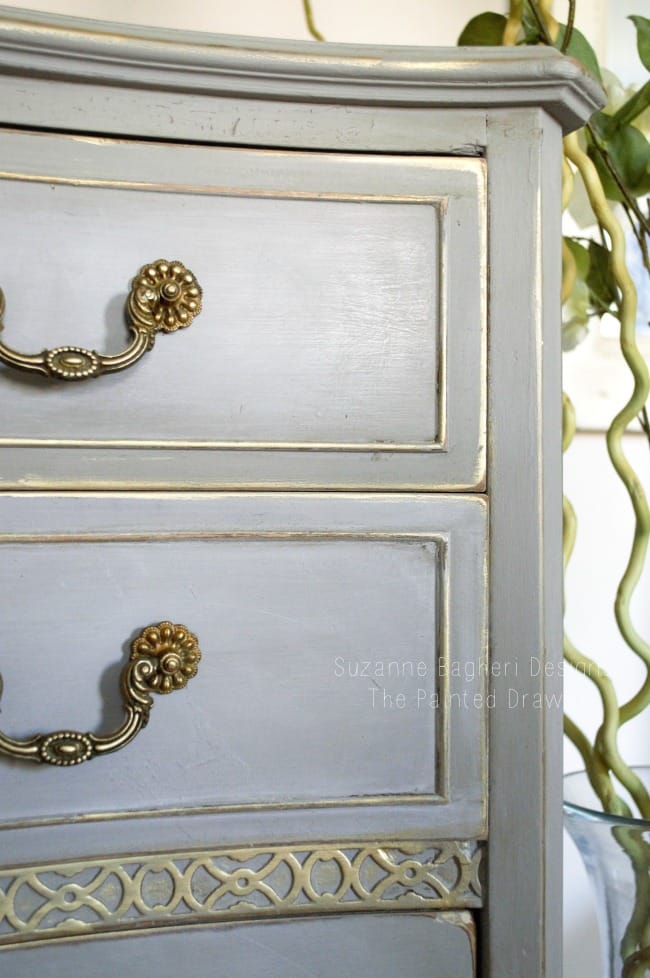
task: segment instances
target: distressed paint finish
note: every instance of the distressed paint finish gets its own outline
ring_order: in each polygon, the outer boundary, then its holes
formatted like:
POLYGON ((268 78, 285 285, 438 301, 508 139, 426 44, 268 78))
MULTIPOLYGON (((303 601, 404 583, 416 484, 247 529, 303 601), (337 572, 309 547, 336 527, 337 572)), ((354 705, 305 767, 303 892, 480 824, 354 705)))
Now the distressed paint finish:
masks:
MULTIPOLYGON (((1 63, 20 77, 18 105, 6 109, 8 121, 79 130, 80 113, 87 131, 197 140, 338 148, 350 138, 355 149, 376 149, 375 138, 381 145, 391 130, 390 114, 382 108, 450 107, 451 136, 438 132, 435 140, 447 150, 478 145, 469 130, 461 134, 454 118, 458 110, 469 110, 469 118, 481 120, 477 108, 514 105, 541 105, 567 129, 578 127, 600 100, 600 88, 577 63, 564 61, 556 51, 544 49, 395 48, 297 42, 234 38, 106 24, 22 11, 19 22, 13 9, 0 24, 1 63), (320 127, 320 106, 343 106, 346 112, 335 117, 340 125, 320 127), (373 106, 371 133, 358 132, 357 106, 373 106), (29 44, 29 82, 25 73, 25 42, 29 44), (285 101, 293 106, 286 114, 282 107, 285 101), (170 87, 170 67, 177 82, 170 87), (231 129, 221 129, 226 115, 231 129), (296 114, 295 105, 308 111, 296 114)), ((410 128, 409 146, 418 141, 432 149, 430 138, 410 128)), ((394 132, 404 132, 401 124, 393 122, 394 132)))
MULTIPOLYGON (((28 211, 60 217, 65 272, 29 313, 18 276, 8 297, 5 340, 30 350, 30 331, 68 326, 68 312, 46 319, 60 290, 95 333, 98 348, 114 341, 128 280, 186 218, 183 247, 214 248, 209 292, 219 295, 217 265, 229 267, 228 320, 238 328, 217 337, 198 322, 151 353, 150 382, 115 389, 100 380, 73 420, 31 384, 21 388, 2 373, 4 486, 1 546, 8 613, 3 617, 13 648, 28 649, 16 662, 3 653, 3 719, 23 731, 29 709, 92 729, 109 719, 121 644, 148 623, 173 616, 198 634, 204 654, 200 675, 148 727, 148 774, 136 767, 140 745, 44 781, 49 772, 4 764, 0 865, 10 866, 112 859, 127 848, 133 854, 304 844, 341 850, 347 841, 487 840, 486 909, 481 911, 481 978, 559 975, 559 712, 528 705, 510 710, 508 695, 553 694, 560 637, 558 246, 560 135, 594 111, 601 95, 580 68, 551 51, 381 49, 220 39, 97 26, 13 12, 0 18, 0 94, 4 132, 0 193, 16 193, 15 223, 28 211), (441 679, 447 691, 494 694, 494 700, 429 718, 398 707, 374 723, 353 704, 357 680, 322 674, 320 710, 313 710, 314 675, 338 645, 369 662, 418 652, 429 665, 453 659, 475 668, 488 642, 494 670, 441 679), (266 411, 237 413, 262 379, 222 364, 206 396, 206 364, 225 353, 217 339, 251 359, 254 345, 239 334, 256 314, 250 269, 261 275, 274 330, 265 337, 259 315, 251 338, 267 344, 266 411), (80 246, 70 239, 63 212, 74 212, 87 242, 105 248, 92 223, 102 209, 113 225, 101 260, 112 272, 87 279, 101 318, 85 317, 84 282, 66 271, 80 246), (250 251, 276 240, 281 269, 299 262, 299 285, 282 278, 282 297, 271 294, 268 266, 250 251), (330 290, 342 274, 361 340, 358 357, 349 345, 330 290), (157 247, 118 271, 122 255, 148 241, 144 214, 151 205, 157 247), (304 265, 319 228, 342 252, 304 265), (319 332, 333 329, 341 363, 317 356, 319 332), (158 413, 161 380, 181 385, 167 419, 158 413), (230 219, 240 267, 210 228, 230 219), (197 333, 190 394, 174 374, 176 361, 190 358, 197 333), (296 294, 310 313, 311 336, 295 328, 296 294), (54 703, 49 680, 54 657, 67 690, 54 703), (379 331, 373 334, 363 300, 377 304, 379 331), (303 366, 306 380, 292 387, 291 371, 303 366), (231 391, 225 414, 216 387, 231 391), (186 709, 206 671, 192 714, 186 709), (41 614, 26 611, 37 594, 41 614), (325 263, 330 278, 311 274, 325 263)), ((450 914, 355 914, 185 929, 177 920, 139 936, 9 950, 15 977, 70 971, 170 975, 182 969, 191 938, 192 961, 208 971, 217 956, 232 978, 259 972, 260 960, 278 962, 277 973, 370 974, 475 977, 475 919, 462 909, 450 914)), ((197 263, 172 247, 168 255, 188 263, 205 285, 197 263)), ((54 234, 46 221, 24 237, 54 234)))

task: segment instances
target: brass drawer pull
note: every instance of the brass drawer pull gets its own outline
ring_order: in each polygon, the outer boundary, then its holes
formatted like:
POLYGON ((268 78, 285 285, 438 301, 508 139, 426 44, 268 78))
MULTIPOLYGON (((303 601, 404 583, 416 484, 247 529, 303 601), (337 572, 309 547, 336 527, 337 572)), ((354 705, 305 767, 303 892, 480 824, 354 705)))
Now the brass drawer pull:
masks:
POLYGON ((124 723, 111 735, 105 736, 68 730, 57 731, 47 734, 38 734, 28 740, 15 740, 0 733, 0 752, 16 758, 61 766, 76 765, 97 756, 115 751, 127 745, 147 723, 153 702, 150 692, 165 694, 184 687, 196 673, 201 655, 196 637, 185 626, 166 621, 144 628, 132 643, 130 659, 122 671, 120 681, 126 716, 124 723))
MULTIPOLYGON (((79 381, 122 370, 136 363, 147 351, 152 349, 158 332, 173 332, 187 327, 200 312, 202 291, 194 275, 181 262, 159 259, 142 267, 133 282, 126 306, 129 332, 134 336, 131 343, 121 354, 105 355, 76 346, 66 346, 43 350, 40 354, 28 355, 17 352, 0 342, 0 361, 20 371, 36 372, 57 380, 79 381)), ((5 304, 4 294, 0 288, 0 330, 4 329, 2 321, 5 304)))

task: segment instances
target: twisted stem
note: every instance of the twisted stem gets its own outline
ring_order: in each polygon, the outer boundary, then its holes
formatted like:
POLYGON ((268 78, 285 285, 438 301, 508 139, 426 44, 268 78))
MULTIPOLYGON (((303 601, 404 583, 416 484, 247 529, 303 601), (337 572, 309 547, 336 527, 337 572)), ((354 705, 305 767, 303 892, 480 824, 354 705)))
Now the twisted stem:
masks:
POLYGON ((522 23, 524 4, 524 0, 511 0, 509 7, 509 12, 501 43, 505 46, 513 46, 517 44, 522 27, 522 23))
POLYGON ((634 377, 634 390, 627 403, 612 421, 607 434, 607 449, 612 464, 628 492, 635 515, 635 530, 630 556, 616 595, 615 614, 620 633, 628 646, 642 661, 646 670, 644 682, 634 696, 619 709, 603 699, 604 717, 596 737, 595 749, 607 766, 630 792, 643 817, 650 817, 650 798, 640 779, 621 759, 616 744, 618 729, 650 704, 650 646, 635 629, 630 615, 630 603, 644 566, 650 537, 650 510, 641 482, 624 454, 622 442, 624 433, 631 422, 644 408, 650 392, 650 375, 636 343, 636 291, 625 263, 625 242, 621 225, 610 210, 597 171, 588 156, 582 149, 576 134, 565 137, 565 154, 582 176, 592 209, 601 229, 608 235, 611 245, 611 270, 620 292, 620 345, 623 356, 634 377))
POLYGON ((306 23, 310 34, 316 41, 325 41, 325 38, 317 28, 315 22, 312 7, 310 0, 303 0, 303 6, 306 23))

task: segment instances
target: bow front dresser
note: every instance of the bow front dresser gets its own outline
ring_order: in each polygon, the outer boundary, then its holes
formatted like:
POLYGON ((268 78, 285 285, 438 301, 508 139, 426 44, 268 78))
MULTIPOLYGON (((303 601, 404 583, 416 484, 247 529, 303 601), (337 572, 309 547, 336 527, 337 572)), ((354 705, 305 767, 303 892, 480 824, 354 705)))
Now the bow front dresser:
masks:
POLYGON ((0 10, 0 212, 2 223, 0 371, 1 466, 0 973, 10 978, 212 975, 224 977, 539 978, 559 975, 560 587, 560 138, 596 109, 600 92, 576 64, 549 50, 374 48, 243 39, 114 26, 0 10))

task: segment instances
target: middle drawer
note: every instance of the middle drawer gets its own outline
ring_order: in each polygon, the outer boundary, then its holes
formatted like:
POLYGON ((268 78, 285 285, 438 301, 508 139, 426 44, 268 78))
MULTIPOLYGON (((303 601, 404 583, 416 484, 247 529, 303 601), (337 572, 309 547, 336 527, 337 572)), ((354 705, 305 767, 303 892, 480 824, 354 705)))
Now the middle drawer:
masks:
MULTIPOLYGON (((1 757, 4 819, 10 822, 93 813, 204 808, 236 816, 239 838, 312 838, 369 836, 467 838, 485 835, 486 501, 478 496, 206 494, 20 494, 2 496, 1 579, 5 603, 4 636, 2 733, 21 742, 37 733, 72 731, 110 737, 124 718, 119 681, 139 630, 169 620, 196 634, 202 654, 197 674, 170 696, 155 696, 149 724, 122 750, 65 767, 1 757)), ((65 762, 77 747, 60 737, 39 748, 65 762)), ((165 665, 172 687, 178 662, 165 665)))

